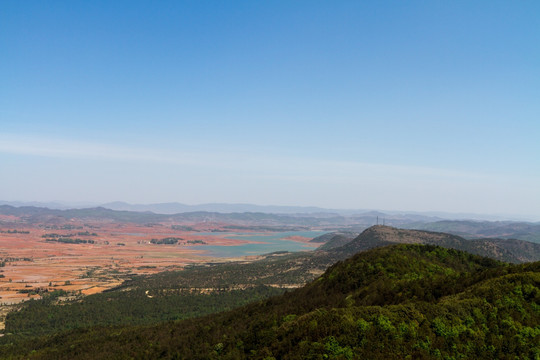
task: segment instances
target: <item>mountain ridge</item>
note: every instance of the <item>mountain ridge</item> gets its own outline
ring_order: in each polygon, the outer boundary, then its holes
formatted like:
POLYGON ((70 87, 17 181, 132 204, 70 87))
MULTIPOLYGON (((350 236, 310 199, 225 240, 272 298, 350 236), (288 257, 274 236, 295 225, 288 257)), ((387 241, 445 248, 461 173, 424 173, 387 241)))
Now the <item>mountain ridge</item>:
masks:
POLYGON ((488 257, 504 261, 516 263, 534 261, 540 260, 540 244, 516 239, 478 239, 468 240, 456 235, 445 233, 421 230, 401 229, 387 226, 375 225, 365 230, 356 238, 342 246, 334 248, 330 251, 352 254, 378 247, 395 244, 425 244, 434 245, 466 251, 474 254, 488 257))
POLYGON ((121 210, 142 212, 149 211, 165 214, 174 214, 184 212, 202 211, 217 212, 261 212, 291 214, 304 214, 308 213, 336 214, 348 216, 361 215, 365 216, 369 215, 374 216, 380 215, 381 223, 384 217, 395 218, 405 215, 411 219, 415 217, 419 221, 432 222, 436 221, 453 220, 459 221, 469 219, 476 221, 504 221, 536 223, 540 224, 540 220, 528 215, 463 213, 457 212, 427 211, 399 210, 355 209, 329 208, 317 206, 266 205, 243 203, 207 203, 190 205, 178 202, 151 203, 145 204, 134 204, 123 201, 115 201, 104 203, 89 202, 35 201, 10 201, 0 200, 0 205, 8 205, 18 207, 25 207, 34 206, 60 210, 104 207, 113 210, 121 210))

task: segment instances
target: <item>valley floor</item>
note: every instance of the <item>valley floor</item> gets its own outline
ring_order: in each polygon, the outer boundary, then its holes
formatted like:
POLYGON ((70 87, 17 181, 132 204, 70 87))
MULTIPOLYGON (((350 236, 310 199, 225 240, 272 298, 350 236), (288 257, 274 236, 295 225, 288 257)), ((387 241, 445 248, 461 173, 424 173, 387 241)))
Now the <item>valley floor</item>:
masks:
MULTIPOLYGON (((238 247, 260 243, 262 241, 252 240, 253 231, 237 231, 233 233, 227 232, 221 228, 227 224, 216 225, 190 226, 189 231, 176 229, 170 224, 138 224, 101 222, 95 221, 91 223, 79 221, 57 226, 18 223, 12 219, 8 226, 0 224, 0 307, 19 303, 26 300, 40 298, 43 293, 61 289, 73 294, 88 295, 98 293, 116 287, 134 275, 153 274, 170 270, 176 270, 195 264, 234 261, 252 261, 258 259, 258 255, 247 256, 243 253, 237 256, 232 250, 230 256, 216 257, 205 249, 215 248, 238 247), (156 241, 169 240, 172 244, 155 244, 156 241)), ((289 231, 282 236, 287 243, 298 243, 297 247, 307 250, 315 248, 318 244, 309 244, 310 237, 292 236, 289 231)), ((278 237, 280 233, 259 231, 255 235, 278 237)))

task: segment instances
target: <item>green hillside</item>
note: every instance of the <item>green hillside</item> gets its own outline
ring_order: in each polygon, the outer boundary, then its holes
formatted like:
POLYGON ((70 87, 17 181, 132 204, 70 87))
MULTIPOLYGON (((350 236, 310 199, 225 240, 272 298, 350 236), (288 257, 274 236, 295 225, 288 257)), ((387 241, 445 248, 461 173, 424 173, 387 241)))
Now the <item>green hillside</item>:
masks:
POLYGON ((323 273, 331 265, 361 251, 396 243, 437 245, 465 250, 500 260, 515 262, 539 259, 537 249, 540 245, 516 240, 466 240, 457 236, 441 233, 398 229, 384 226, 375 226, 366 230, 352 241, 345 239, 345 246, 335 247, 342 240, 342 235, 335 235, 321 247, 322 251, 295 253, 276 253, 256 262, 235 262, 192 267, 181 271, 166 272, 148 276, 137 276, 113 291, 82 297, 69 301, 59 301, 61 293, 44 294, 44 300, 34 300, 21 304, 18 310, 7 315, 5 334, 11 334, 10 338, 48 335, 68 330, 94 326, 133 325, 148 325, 191 318, 229 310, 248 303, 284 293, 287 289, 301 287, 323 273))
POLYGON ((184 319, 229 310, 247 303, 283 293, 288 288, 302 286, 324 272, 326 268, 337 261, 335 257, 322 253, 301 253, 270 254, 260 261, 246 263, 236 262, 191 267, 180 271, 173 271, 145 276, 137 276, 112 291, 86 296, 80 296, 72 300, 60 300, 64 294, 59 292, 44 295, 43 300, 33 300, 20 304, 17 311, 10 312, 6 319, 5 333, 13 336, 22 337, 50 334, 66 330, 101 325, 147 325, 167 321, 184 319))
POLYGON ((357 236, 348 236, 340 234, 337 234, 331 237, 331 238, 318 248, 318 250, 329 250, 338 248, 343 246, 352 241, 357 236))
POLYGON ((262 300, 231 311, 195 319, 164 323, 152 326, 100 327, 81 329, 29 341, 5 338, 0 349, 3 358, 84 359, 108 358, 249 359, 392 359, 421 358, 446 359, 474 358, 485 359, 539 359, 540 350, 540 262, 517 265, 512 265, 458 251, 430 245, 390 245, 360 253, 331 267, 320 277, 302 288, 266 300, 262 300))

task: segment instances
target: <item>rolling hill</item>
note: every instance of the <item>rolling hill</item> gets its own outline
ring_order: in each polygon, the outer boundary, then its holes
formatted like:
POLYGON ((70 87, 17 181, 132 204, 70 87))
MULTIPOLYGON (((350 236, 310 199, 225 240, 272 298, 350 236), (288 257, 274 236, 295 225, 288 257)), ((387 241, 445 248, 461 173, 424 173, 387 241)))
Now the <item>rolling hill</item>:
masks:
POLYGON ((178 320, 228 310, 247 303, 283 293, 287 289, 301 287, 323 273, 331 265, 364 251, 385 246, 399 244, 426 244, 467 251, 498 260, 517 263, 540 260, 540 245, 517 240, 484 239, 478 240, 467 240, 455 235, 423 231, 398 229, 386 226, 373 226, 352 240, 342 234, 333 234, 319 250, 311 252, 270 254, 260 260, 252 262, 236 262, 196 266, 180 271, 173 271, 144 276, 137 276, 112 291, 80 298, 70 302, 62 302, 60 307, 56 298, 63 294, 52 294, 44 299, 23 304, 20 310, 9 314, 6 321, 6 332, 19 336, 45 335, 76 328, 101 325, 149 325, 163 321, 178 320), (341 246, 332 246, 340 242, 346 242, 341 246))
POLYGON ((468 240, 456 235, 438 232, 401 229, 380 225, 369 228, 363 232, 356 238, 350 242, 340 247, 332 249, 331 251, 347 254, 352 254, 374 248, 392 244, 429 244, 466 251, 475 254, 503 261, 516 263, 540 260, 540 244, 514 239, 474 239, 468 240))
POLYGON ((323 275, 307 285, 283 295, 256 302, 231 311, 190 320, 164 323, 152 326, 96 327, 76 330, 30 340, 4 338, 0 350, 3 358, 57 359, 164 358, 193 359, 344 359, 467 358, 492 359, 537 358, 540 354, 540 262, 512 265, 459 251, 431 245, 402 244, 378 248, 359 253, 330 267, 323 275))

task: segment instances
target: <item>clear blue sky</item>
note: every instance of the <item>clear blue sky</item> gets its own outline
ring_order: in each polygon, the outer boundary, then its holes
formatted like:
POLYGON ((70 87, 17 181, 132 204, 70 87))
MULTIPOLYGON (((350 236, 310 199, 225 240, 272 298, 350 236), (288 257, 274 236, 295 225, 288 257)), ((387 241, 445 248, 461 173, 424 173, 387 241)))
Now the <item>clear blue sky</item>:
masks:
POLYGON ((177 201, 187 203, 225 202, 353 208, 522 214, 540 219, 540 2, 534 1, 127 1, 2 1, 0 9, 0 200, 121 201, 144 203, 177 201))

